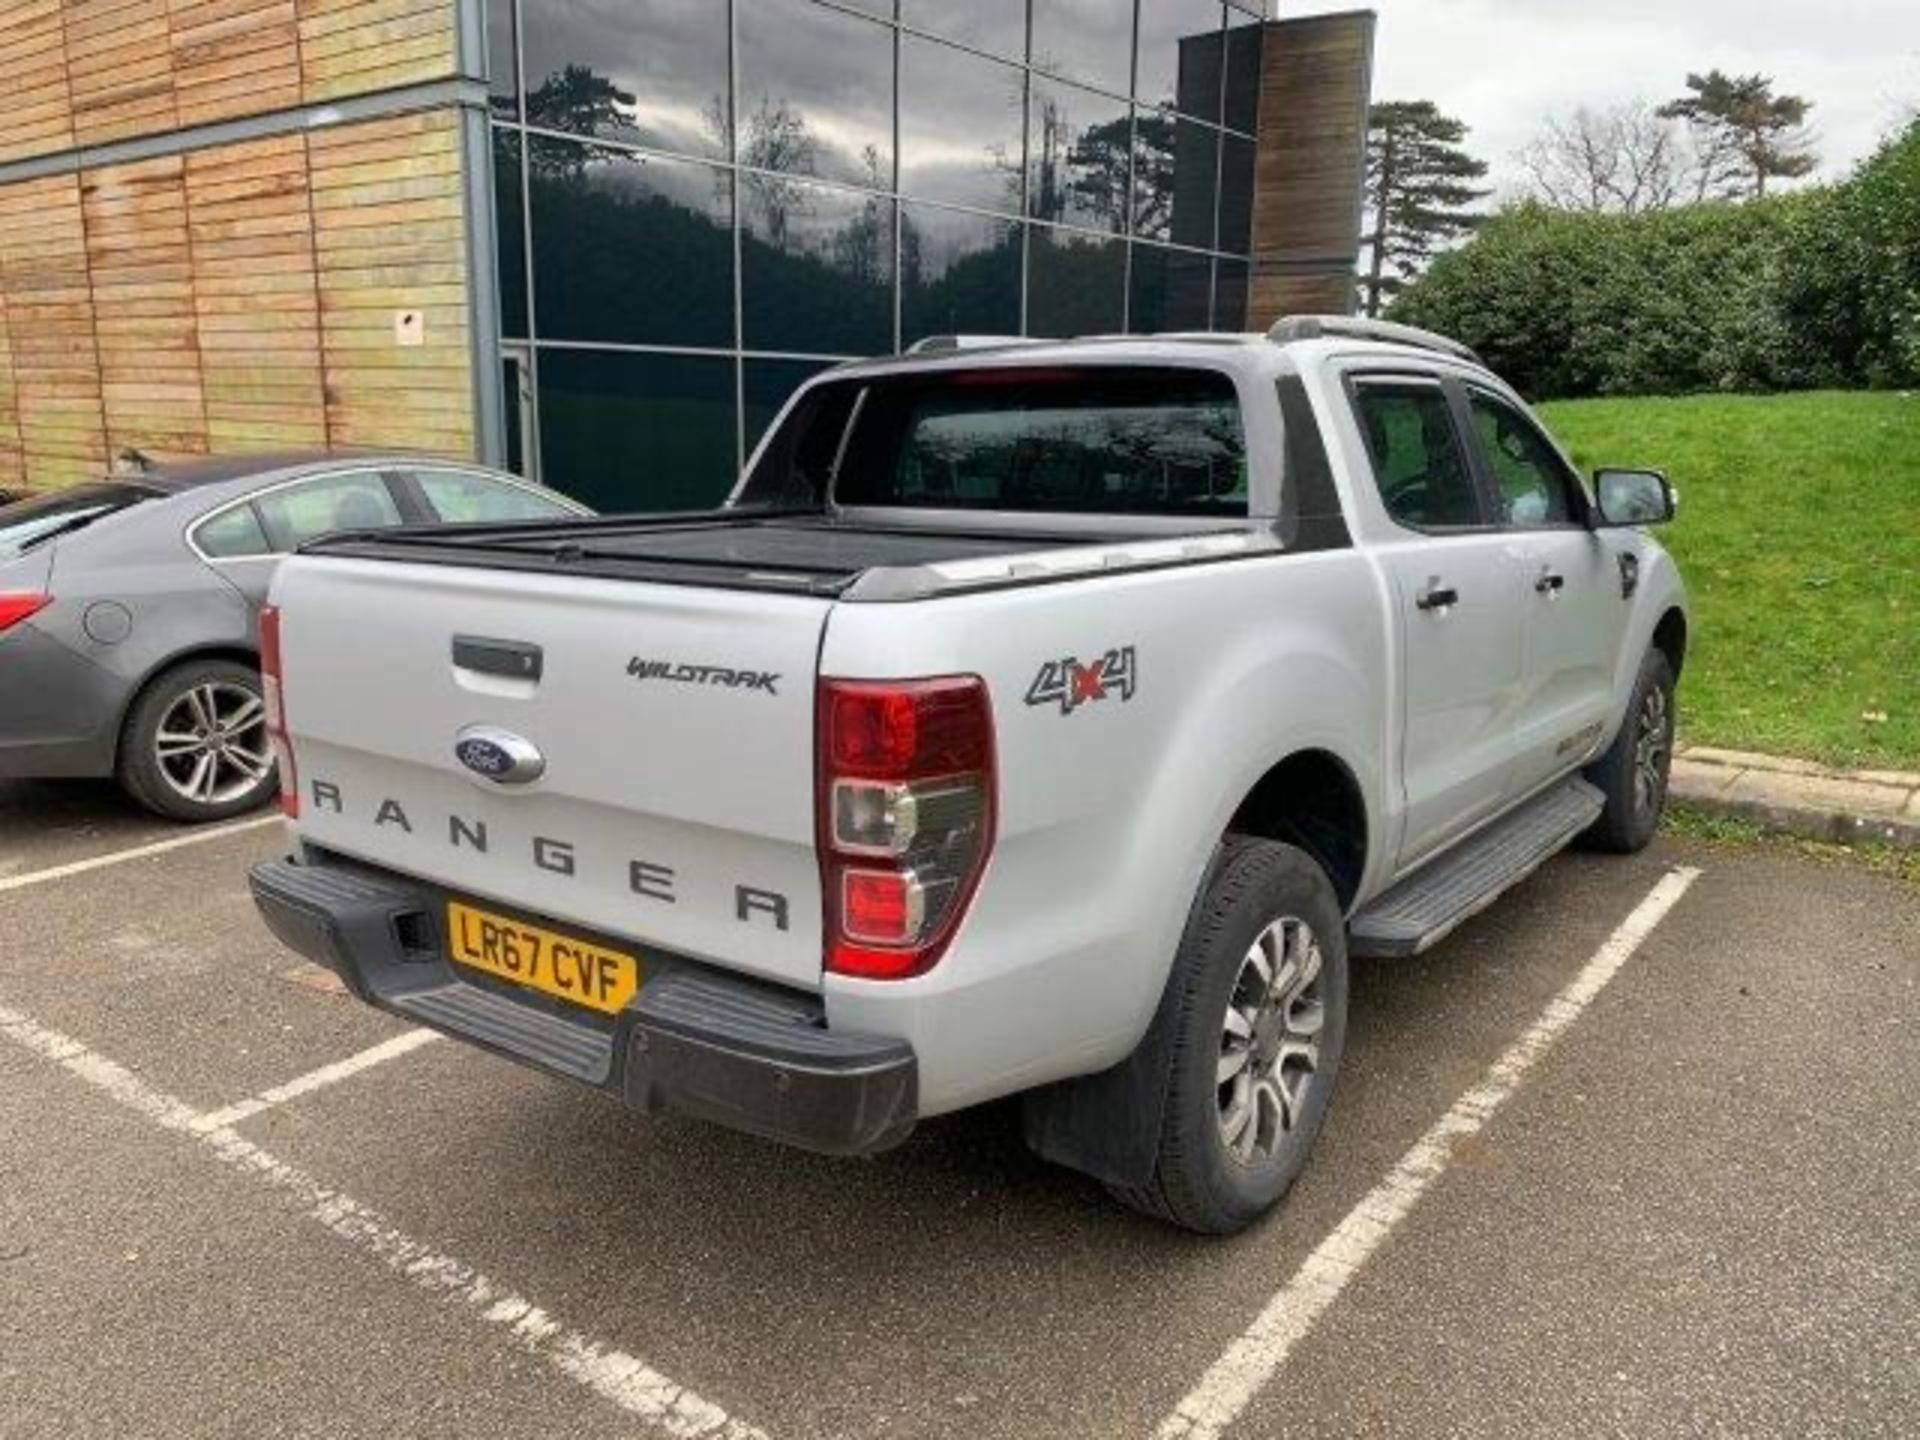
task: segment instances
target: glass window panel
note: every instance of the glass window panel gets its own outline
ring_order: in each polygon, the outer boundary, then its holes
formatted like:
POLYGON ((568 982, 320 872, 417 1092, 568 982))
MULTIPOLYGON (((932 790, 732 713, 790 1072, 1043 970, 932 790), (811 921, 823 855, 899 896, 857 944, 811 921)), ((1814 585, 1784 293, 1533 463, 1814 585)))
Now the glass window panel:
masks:
POLYGON ((1237 394, 1229 376, 1204 370, 1130 366, 1005 371, 968 384, 936 373, 873 384, 847 438, 835 485, 836 498, 845 505, 1106 514, 1243 515, 1248 507, 1246 448, 1237 394))
POLYGON ((1250 254, 1255 158, 1255 143, 1250 140, 1229 134, 1222 137, 1222 161, 1220 181, 1218 249, 1240 255, 1250 254))
POLYGON ((901 345, 935 334, 1020 334, 1021 234, 1017 223, 908 203, 901 211, 901 345))
POLYGON ((514 0, 487 0, 486 7, 490 102, 495 113, 505 118, 518 118, 517 65, 514 46, 514 0))
POLYGON ((1203 248, 1213 247, 1219 132, 1198 122, 1143 108, 1136 114, 1133 220, 1136 235, 1203 248))
POLYGON ((1246 261, 1222 258, 1216 261, 1214 306, 1212 328, 1224 332, 1243 332, 1251 328, 1249 318, 1249 267, 1246 261))
POLYGON ((1223 10, 1219 0, 1150 0, 1140 6, 1140 29, 1136 96, 1143 102, 1171 107, 1210 121, 1217 121, 1220 113, 1223 39, 1223 10))
POLYGON ((316 479, 259 495, 254 503, 275 552, 289 551, 323 534, 347 530, 375 530, 399 525, 402 518, 384 479, 378 472, 362 471, 316 479))
POLYGON ((739 36, 739 161, 754 167, 886 188, 893 184, 893 36, 888 27, 821 6, 788 0, 738 0, 736 18, 739 36))
POLYGON ((1117 333, 1124 327, 1126 242, 1035 226, 1030 228, 1028 243, 1028 332, 1034 336, 1053 337, 1117 333))
POLYGON ((1390 515, 1401 524, 1417 527, 1464 527, 1483 523, 1482 507, 1446 397, 1438 384, 1364 381, 1354 389, 1354 409, 1372 461, 1377 486, 1390 515))
POLYGON ((493 131, 498 281, 501 333, 509 338, 528 336, 525 251, 525 233, 521 170, 521 131, 497 127, 493 131))
POLYGON ((1261 23, 1235 11, 1230 11, 1226 42, 1227 50, 1224 107, 1225 123, 1229 128, 1252 134, 1256 130, 1264 28, 1261 23))
POLYGON ((265 533, 251 505, 242 504, 223 512, 202 523, 192 536, 205 555, 214 558, 237 558, 263 555, 271 552, 265 533))
POLYGON ((732 359, 606 351, 542 349, 539 356, 539 400, 542 476, 548 484, 605 513, 711 507, 731 490, 735 474, 737 440, 735 363, 732 359))
POLYGON ((728 155, 728 29, 725 6, 709 0, 648 0, 644 6, 571 0, 521 0, 526 117, 528 124, 714 158, 728 155))
POLYGON ((900 187, 903 194, 1017 214, 1019 210, 1024 72, 941 44, 909 35, 901 41, 900 187))
POLYGON ((529 147, 536 306, 542 338, 730 347, 734 344, 731 175, 719 167, 548 137, 530 136, 529 147))
POLYGON ((1129 94, 1132 66, 1133 0, 1032 0, 1032 65, 1122 95, 1129 94))
POLYGON ((1015 61, 1024 59, 1026 47, 1026 0, 901 0, 900 21, 923 31, 959 41, 1015 61))
POLYGON ((830 362, 748 359, 744 364, 743 380, 745 436, 745 447, 749 456, 790 395, 809 378, 830 366, 830 362))
POLYGON ((1128 105, 1084 89, 1035 78, 1032 89, 1028 159, 1028 214, 1034 218, 1072 224, 1118 234, 1125 230, 1130 138, 1128 105))
POLYGON ((783 176, 743 174, 740 179, 743 209, 742 260, 744 331, 747 348, 826 354, 874 354, 893 350, 893 201, 880 196, 823 186, 783 176))
POLYGON ((1135 334, 1208 329, 1212 283, 1212 257, 1136 243, 1132 252, 1128 328, 1135 334))
POLYGON ((438 520, 447 523, 476 523, 558 519, 576 515, 576 510, 552 494, 466 471, 417 468, 406 471, 417 483, 438 520))

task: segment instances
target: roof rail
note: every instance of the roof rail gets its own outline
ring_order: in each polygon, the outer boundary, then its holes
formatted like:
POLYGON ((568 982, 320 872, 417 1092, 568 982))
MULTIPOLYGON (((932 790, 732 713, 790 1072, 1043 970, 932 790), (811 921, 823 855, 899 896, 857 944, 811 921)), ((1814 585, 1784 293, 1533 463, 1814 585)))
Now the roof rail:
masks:
POLYGON ((907 347, 903 354, 916 355, 952 351, 1008 347, 1044 343, 1034 338, 1012 335, 962 334, 929 335, 907 347))
POLYGON ((1386 321, 1339 315, 1304 315, 1281 318, 1269 331, 1269 339, 1278 345, 1326 337, 1371 340, 1439 352, 1480 365, 1485 364, 1475 351, 1463 343, 1435 332, 1386 321))

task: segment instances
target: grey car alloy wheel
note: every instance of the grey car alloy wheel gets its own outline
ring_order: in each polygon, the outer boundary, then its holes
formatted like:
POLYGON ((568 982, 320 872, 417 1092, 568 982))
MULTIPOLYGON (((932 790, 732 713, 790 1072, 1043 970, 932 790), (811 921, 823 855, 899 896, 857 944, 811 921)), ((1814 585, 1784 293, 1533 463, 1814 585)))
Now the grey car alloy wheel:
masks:
POLYGON ((222 681, 207 681, 183 691, 165 711, 153 737, 157 773, 180 798, 199 806, 223 805, 241 799, 259 786, 273 764, 262 697, 242 686, 222 681))
POLYGON ((1217 1073, 1219 1134, 1228 1154, 1245 1165, 1266 1162, 1297 1124, 1319 1069, 1320 1041, 1325 1019, 1321 986, 1322 952, 1311 927, 1302 919, 1287 916, 1271 922, 1246 951, 1223 1017, 1217 1073))

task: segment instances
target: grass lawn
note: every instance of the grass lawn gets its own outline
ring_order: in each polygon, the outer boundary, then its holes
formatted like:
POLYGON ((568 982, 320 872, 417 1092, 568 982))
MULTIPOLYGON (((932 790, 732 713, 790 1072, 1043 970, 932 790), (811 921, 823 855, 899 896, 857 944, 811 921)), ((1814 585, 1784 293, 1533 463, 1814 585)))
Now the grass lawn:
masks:
POLYGON ((1665 468, 1681 494, 1680 518, 1661 535, 1683 567, 1693 601, 1693 630, 1681 697, 1684 741, 1760 750, 1855 766, 1920 769, 1920 393, 1815 393, 1778 396, 1721 396, 1557 402, 1540 406, 1542 416, 1587 472, 1604 463, 1665 468))

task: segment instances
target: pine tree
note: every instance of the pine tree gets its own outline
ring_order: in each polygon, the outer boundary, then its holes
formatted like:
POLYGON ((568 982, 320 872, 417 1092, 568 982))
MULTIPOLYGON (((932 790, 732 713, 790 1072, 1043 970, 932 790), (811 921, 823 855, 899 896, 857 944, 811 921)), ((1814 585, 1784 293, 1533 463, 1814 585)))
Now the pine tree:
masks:
POLYGON ((1467 126, 1441 113, 1430 100, 1376 104, 1370 112, 1366 157, 1366 201, 1372 225, 1365 239, 1372 257, 1362 283, 1367 315, 1378 316, 1384 304, 1446 243, 1472 231, 1485 216, 1471 208, 1490 192, 1473 184, 1487 174, 1487 166, 1463 149, 1467 126))
POLYGON ((1661 107, 1660 117, 1685 121, 1694 135, 1696 152, 1695 199, 1765 196, 1769 180, 1805 177, 1817 167, 1817 157, 1804 123, 1813 103, 1801 96, 1773 94, 1773 78, 1761 75, 1729 76, 1716 69, 1703 74, 1688 74, 1689 93, 1661 107))

